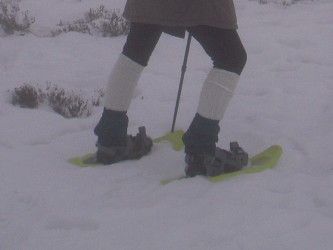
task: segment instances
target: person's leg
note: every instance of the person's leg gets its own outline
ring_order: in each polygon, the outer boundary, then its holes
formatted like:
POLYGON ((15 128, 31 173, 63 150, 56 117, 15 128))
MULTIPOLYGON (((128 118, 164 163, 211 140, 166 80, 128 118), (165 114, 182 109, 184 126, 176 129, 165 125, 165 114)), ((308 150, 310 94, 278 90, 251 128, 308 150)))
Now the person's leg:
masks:
POLYGON ((211 58, 213 63, 214 68, 222 69, 231 72, 241 75, 247 59, 247 55, 236 30, 228 29, 221 29, 213 27, 207 26, 196 26, 187 29, 197 41, 201 44, 203 48, 206 52, 211 58))
POLYGON ((143 66, 147 66, 151 55, 162 33, 162 29, 159 25, 149 24, 136 23, 132 23, 131 26, 130 31, 127 37, 127 40, 123 48, 122 54, 129 58, 135 62, 143 66))
POLYGON ((120 145, 126 144, 128 122, 127 111, 130 105, 134 90, 145 66, 147 66, 149 59, 159 39, 162 32, 159 26, 146 24, 132 23, 131 28, 122 52, 116 62, 110 75, 106 90, 104 103, 105 107, 101 118, 94 131, 98 138, 98 143, 103 146, 120 145))
POLYGON ((159 26, 146 24, 132 23, 131 28, 122 52, 116 62, 110 75, 105 94, 104 109, 102 116, 94 131, 98 138, 97 145, 98 149, 97 154, 98 161, 107 164, 121 160, 135 157, 136 158, 145 154, 151 149, 151 140, 145 136, 145 132, 141 129, 139 134, 135 137, 127 135, 128 119, 127 114, 135 87, 136 87, 144 67, 147 66, 150 57, 159 39, 162 32, 159 26))
POLYGON ((192 35, 202 46, 206 52, 211 58, 214 66, 208 74, 203 86, 196 115, 195 116, 190 126, 186 132, 183 138, 185 146, 185 154, 193 156, 197 156, 210 155, 214 155, 220 129, 219 124, 232 97, 241 73, 246 63, 246 53, 238 35, 236 30, 227 30, 206 26, 190 27, 188 30, 192 35))

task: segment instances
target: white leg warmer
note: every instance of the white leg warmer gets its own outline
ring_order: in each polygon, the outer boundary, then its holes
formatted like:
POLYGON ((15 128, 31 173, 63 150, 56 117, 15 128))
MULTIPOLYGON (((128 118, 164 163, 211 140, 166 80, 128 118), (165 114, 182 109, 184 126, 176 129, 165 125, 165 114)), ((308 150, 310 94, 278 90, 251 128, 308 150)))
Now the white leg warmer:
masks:
POLYGON ((143 66, 133 61, 129 58, 120 53, 119 58, 114 66, 109 79, 105 94, 105 98, 104 103, 105 108, 116 111, 127 111, 130 105, 134 90, 137 85, 139 79, 144 68, 143 66))
POLYGON ((202 116, 209 119, 216 120, 221 120, 234 93, 237 84, 239 79, 239 75, 235 73, 227 71, 221 69, 213 68, 209 73, 203 85, 200 97, 199 104, 197 112, 202 116))

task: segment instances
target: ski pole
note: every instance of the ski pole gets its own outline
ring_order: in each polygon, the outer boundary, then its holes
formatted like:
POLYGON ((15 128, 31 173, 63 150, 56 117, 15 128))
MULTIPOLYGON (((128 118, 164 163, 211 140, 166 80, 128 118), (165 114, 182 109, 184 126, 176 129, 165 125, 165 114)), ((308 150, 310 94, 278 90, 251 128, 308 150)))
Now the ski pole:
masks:
POLYGON ((179 84, 177 98, 174 113, 172 125, 171 130, 172 133, 174 131, 177 115, 179 106, 180 98, 182 90, 183 83, 187 65, 187 61, 189 53, 190 46, 191 40, 191 34, 188 34, 187 44, 186 46, 184 58, 182 67, 181 72, 180 82, 179 84))

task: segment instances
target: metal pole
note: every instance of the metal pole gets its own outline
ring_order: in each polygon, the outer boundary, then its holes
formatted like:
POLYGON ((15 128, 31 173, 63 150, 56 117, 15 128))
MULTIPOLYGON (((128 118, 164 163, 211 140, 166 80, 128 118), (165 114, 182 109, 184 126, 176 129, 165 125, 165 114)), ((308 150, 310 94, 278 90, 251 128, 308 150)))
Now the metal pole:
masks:
POLYGON ((187 63, 189 52, 191 42, 191 38, 192 38, 191 34, 188 34, 187 44, 186 46, 184 58, 183 65, 182 65, 180 81, 178 91, 176 103, 174 113, 172 125, 171 130, 172 133, 174 130, 177 116, 179 105, 182 89, 183 83, 187 65, 187 63))

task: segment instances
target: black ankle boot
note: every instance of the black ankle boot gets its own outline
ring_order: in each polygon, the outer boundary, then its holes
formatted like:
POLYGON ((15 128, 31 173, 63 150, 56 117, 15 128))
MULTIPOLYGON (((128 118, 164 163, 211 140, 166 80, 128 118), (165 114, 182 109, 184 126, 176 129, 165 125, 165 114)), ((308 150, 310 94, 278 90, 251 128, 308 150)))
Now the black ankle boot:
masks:
POLYGON ((198 114, 196 114, 189 128, 183 136, 183 141, 185 145, 185 159, 186 165, 185 172, 188 177, 192 177, 197 175, 214 176, 239 170, 247 164, 248 160, 248 156, 238 144, 237 142, 230 143, 230 152, 215 146, 218 140, 218 134, 220 130, 219 121, 208 119, 198 114))
POLYGON ((208 119, 198 114, 196 114, 190 126, 184 135, 182 139, 185 146, 185 154, 197 155, 204 154, 209 154, 213 155, 215 151, 216 143, 218 140, 218 134, 220 130, 219 121, 215 120, 208 119))
POLYGON ((117 111, 110 110, 104 109, 102 116, 99 122, 95 128, 94 131, 98 138, 98 144, 107 147, 111 145, 118 146, 126 145, 127 139, 127 133, 128 121, 127 112, 117 111))
POLYGON ((97 161, 103 164, 112 164, 121 161, 131 159, 138 159, 145 155, 149 153, 152 147, 152 140, 146 134, 145 127, 139 127, 139 133, 135 136, 127 135, 128 119, 126 112, 108 110, 104 109, 102 116, 94 131, 98 138, 96 145, 97 147, 97 154, 96 152, 97 161))

